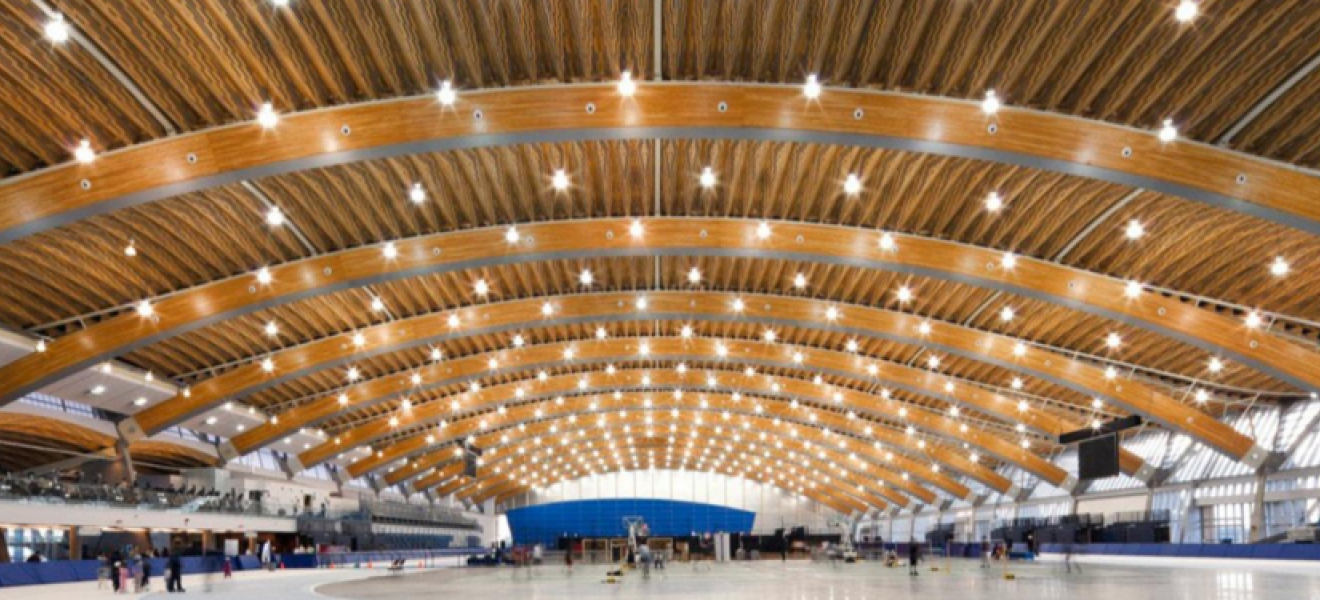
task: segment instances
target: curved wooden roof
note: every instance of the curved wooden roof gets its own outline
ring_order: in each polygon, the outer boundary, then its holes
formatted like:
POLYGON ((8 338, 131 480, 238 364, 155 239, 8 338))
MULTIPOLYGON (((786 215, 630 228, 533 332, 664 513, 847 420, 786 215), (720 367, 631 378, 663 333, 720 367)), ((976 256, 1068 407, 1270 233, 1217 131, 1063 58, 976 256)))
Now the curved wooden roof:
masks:
MULTIPOLYGON (((1215 420, 1247 404, 1313 397, 1320 384, 1320 133, 1314 95, 1320 91, 1320 10, 1298 2, 1199 0, 1196 20, 1180 23, 1165 2, 958 2, 597 0, 419 2, 116 1, 24 0, 0 7, 0 229, 0 326, 24 332, 41 349, 0 368, 0 404, 115 359, 179 385, 181 393, 133 415, 121 429, 135 440, 233 402, 276 417, 225 444, 231 456, 274 444, 297 430, 324 430, 326 446, 293 452, 305 467, 364 444, 377 451, 346 469, 357 476, 404 461, 440 469, 448 440, 424 440, 437 419, 509 429, 532 423, 551 382, 595 378, 605 370, 672 378, 678 366, 723 380, 716 393, 761 394, 768 405, 819 402, 820 417, 867 421, 849 439, 860 443, 926 415, 911 456, 984 454, 980 469, 1011 462, 1057 486, 1067 479, 1044 459, 1063 430, 1134 412, 1253 466, 1269 465, 1268 446, 1215 420), (793 391, 780 393, 734 375, 749 366, 793 391), (55 14, 71 31, 63 43, 43 36, 55 14), (254 122, 265 102, 280 116, 269 129, 254 122), (812 399, 813 388, 847 397, 847 405, 812 399), (980 102, 991 89, 1004 106, 989 115, 980 102), (457 92, 452 106, 434 95, 443 80, 457 92), (638 87, 625 98, 615 86, 626 71, 638 87), (803 93, 809 75, 824 86, 814 99, 803 93), (83 138, 94 156, 73 160, 83 138)), ((621 383, 560 390, 580 402, 618 390, 621 410, 642 410, 643 389, 621 383)), ((495 478, 479 493, 469 480, 447 491, 492 498, 527 488, 517 480, 495 478)), ((841 486, 823 499, 842 509, 871 500, 841 486)), ((1124 472, 1150 478, 1140 458, 1125 455, 1124 472)), ((689 422, 703 411, 679 404, 689 422)))

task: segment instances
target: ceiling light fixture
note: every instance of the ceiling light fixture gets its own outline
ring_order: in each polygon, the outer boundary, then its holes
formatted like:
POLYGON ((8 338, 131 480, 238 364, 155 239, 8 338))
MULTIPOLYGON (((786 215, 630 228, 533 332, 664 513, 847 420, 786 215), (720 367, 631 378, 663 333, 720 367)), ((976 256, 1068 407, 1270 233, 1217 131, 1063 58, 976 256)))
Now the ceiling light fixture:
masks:
POLYGON ((413 184, 408 193, 409 199, 414 204, 419 205, 425 202, 426 198, 426 192, 423 185, 419 182, 413 184))
POLYGON ((95 151, 93 150, 89 139, 83 138, 77 147, 74 151, 74 157, 76 161, 82 164, 90 164, 95 160, 96 156, 95 151))
POLYGON ((278 227, 286 223, 286 218, 281 209, 277 206, 271 206, 266 213, 265 218, 267 224, 272 227, 278 227))
POLYGON ((271 102, 266 102, 261 105, 257 115, 257 122, 265 129, 273 129, 277 124, 280 116, 275 111, 271 102))
POLYGON ((450 80, 443 80, 441 84, 440 88, 437 92, 437 100, 443 105, 447 107, 453 105, 456 101, 457 96, 456 91, 453 87, 450 80))
POLYGON ((1158 138, 1161 142, 1168 143, 1175 141, 1178 136, 1178 131, 1172 119, 1165 119, 1158 133, 1158 138))
POLYGON ((806 97, 813 100, 819 98, 822 88, 820 83, 816 74, 811 74, 807 76, 806 81, 803 87, 803 92, 806 97))
POLYGON ((1181 0, 1175 9, 1174 15, 1176 20, 1181 23, 1189 23, 1197 17, 1199 13, 1199 4, 1194 0, 1181 0))
POLYGON ((849 195, 858 195, 863 189, 862 183, 858 175, 854 173, 851 173, 846 176, 843 186, 844 192, 849 195))
POLYGON ((626 70, 621 72, 619 81, 617 84, 617 89, 620 95, 625 97, 629 97, 633 96, 636 90, 637 86, 636 82, 632 79, 632 75, 630 71, 626 70))
POLYGON ((981 110, 987 115, 993 115, 997 113, 1001 107, 1001 102, 996 93, 993 89, 990 89, 985 92, 985 96, 981 103, 981 110))
POLYGON ((717 182, 717 178, 711 166, 705 166, 702 171, 699 177, 699 181, 701 186, 708 189, 713 188, 717 182))
POLYGON ((557 169, 552 176, 552 187, 556 190, 561 192, 567 190, 570 184, 569 177, 564 169, 557 169))
POLYGON ((57 44, 67 42, 71 35, 71 29, 61 13, 53 13, 44 26, 44 33, 46 38, 50 41, 57 44))

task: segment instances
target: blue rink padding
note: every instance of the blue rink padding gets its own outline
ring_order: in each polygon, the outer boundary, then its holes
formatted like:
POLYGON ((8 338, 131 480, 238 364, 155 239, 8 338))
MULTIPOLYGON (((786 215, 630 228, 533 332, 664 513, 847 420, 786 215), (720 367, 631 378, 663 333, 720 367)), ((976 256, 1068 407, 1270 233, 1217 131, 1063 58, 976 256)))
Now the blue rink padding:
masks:
MULTIPOLYGON (((88 581, 95 581, 100 564, 97 560, 51 561, 39 563, 0 563, 0 587, 88 581)), ((336 565, 365 564, 369 563, 387 564, 396 559, 419 560, 429 557, 435 558, 479 554, 487 552, 486 548, 452 548, 440 550, 425 551, 421 550, 350 553, 330 555, 304 554, 289 554, 279 555, 286 569, 312 569, 326 566, 331 559, 336 565)), ((215 557, 186 556, 179 558, 184 575, 220 571, 222 563, 215 557)), ((235 570, 256 570, 261 567, 259 559, 255 556, 245 555, 237 557, 233 564, 235 570)), ((153 579, 163 576, 168 558, 153 558, 149 560, 150 574, 153 579)))
MULTIPOLYGON (((1073 546, 1074 553, 1081 555, 1148 556, 1266 560, 1320 560, 1320 545, 1310 544, 1199 544, 1103 543, 1099 544, 1078 544, 1073 546)), ((1042 553, 1058 554, 1064 552, 1064 544, 1042 544, 1042 553)))

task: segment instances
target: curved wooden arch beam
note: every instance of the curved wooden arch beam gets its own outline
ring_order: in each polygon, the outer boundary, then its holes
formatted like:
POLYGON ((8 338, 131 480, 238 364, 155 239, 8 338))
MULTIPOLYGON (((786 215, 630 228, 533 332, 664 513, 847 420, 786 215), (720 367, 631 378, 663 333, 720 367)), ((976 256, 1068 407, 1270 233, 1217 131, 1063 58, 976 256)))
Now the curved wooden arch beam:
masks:
MULTIPOLYGON (((889 361, 874 360, 855 354, 788 344, 770 344, 709 338, 627 337, 559 342, 529 346, 520 349, 482 353, 424 366, 413 372, 427 382, 419 386, 396 374, 357 383, 342 403, 336 395, 325 396, 279 415, 279 422, 260 424, 221 445, 222 453, 230 460, 345 410, 371 406, 390 399, 427 390, 472 381, 491 374, 488 363, 494 358, 500 365, 499 373, 515 373, 541 368, 559 368, 573 365, 604 364, 636 360, 638 348, 644 343, 649 347, 648 361, 729 361, 744 365, 782 369, 798 369, 835 376, 872 385, 878 382, 999 417, 1010 423, 1020 423, 1055 437, 1088 425, 1063 419, 1042 411, 1020 411, 1014 403, 971 382, 889 361), (569 349, 574 353, 571 361, 562 358, 569 349), (946 382, 955 384, 952 390, 945 388, 946 382)), ((1121 471, 1147 482, 1155 469, 1129 450, 1120 450, 1121 471)), ((852 402, 848 397, 840 393, 839 402, 852 402)))
MULTIPOLYGON (((630 437, 688 439, 695 433, 708 444, 712 439, 727 444, 763 444, 762 450, 770 452, 776 460, 788 461, 791 456, 784 451, 807 454, 806 459, 821 463, 821 468, 826 469, 832 465, 853 483, 864 485, 891 503, 905 507, 911 504, 909 498, 885 487, 876 487, 867 476, 882 480, 896 489, 925 504, 935 503, 939 497, 927 488, 890 470, 887 466, 875 464, 855 454, 850 458, 837 449, 837 444, 823 443, 818 444, 789 436, 778 435, 767 431, 757 432, 748 431, 745 440, 737 427, 728 426, 696 425, 678 418, 662 416, 647 423, 645 417, 615 420, 603 426, 578 423, 578 414, 568 418, 556 417, 545 421, 560 430, 555 434, 560 440, 569 439, 574 448, 585 446, 593 450, 595 444, 614 440, 612 436, 619 435, 622 440, 630 437), (647 430, 653 431, 654 435, 646 435, 647 430)), ((505 463, 526 458, 522 453, 544 447, 567 446, 542 439, 542 435, 518 432, 518 436, 486 448, 478 475, 498 474, 506 467, 505 463)))
MULTIPOLYGON (((881 486, 878 493, 862 479, 847 472, 835 469, 834 471, 825 470, 819 471, 827 476, 823 480, 817 479, 812 482, 817 485, 813 489, 831 490, 836 495, 853 497, 878 511, 883 511, 890 508, 897 510, 911 506, 911 501, 881 486), (840 485, 843 481, 850 485, 840 485)), ((636 439, 631 443, 626 443, 618 447, 622 450, 636 449, 641 451, 664 450, 670 446, 657 439, 636 439)), ((753 475, 760 475, 764 480, 773 478, 764 468, 759 471, 754 469, 742 470, 727 469, 724 473, 731 477, 746 479, 753 475)), ((552 483, 585 475, 577 468, 578 474, 562 473, 556 476, 551 474, 552 483)), ((796 462, 784 458, 774 459, 797 468, 804 468, 800 461, 796 462)), ((504 480, 524 479, 518 475, 508 471, 504 473, 504 480)), ((824 461, 808 456, 809 463, 820 464, 824 461)), ((524 490, 533 486, 524 484, 519 487, 524 490)), ((824 463, 823 468, 828 469, 829 463, 824 463)), ((612 463, 618 468, 619 463, 612 463)), ((600 469, 599 462, 595 468, 600 469)))
MULTIPOLYGON (((890 452, 881 457, 877 448, 851 437, 839 436, 827 436, 813 428, 805 428, 799 431, 800 440, 808 441, 816 446, 848 451, 883 469, 908 473, 919 482, 923 481, 941 489, 955 497, 969 499, 973 497, 971 490, 926 463, 911 459, 904 455, 890 452)), ((571 428, 563 429, 564 418, 553 422, 543 419, 527 425, 504 427, 499 431, 481 434, 476 440, 478 447, 501 448, 514 440, 509 432, 516 431, 519 440, 579 430, 571 428)), ((407 465, 395 468, 382 478, 388 485, 397 485, 423 474, 433 468, 438 468, 456 458, 452 450, 443 448, 410 460, 407 465)), ((738 411, 737 416, 761 427, 748 435, 763 440, 769 437, 787 443, 800 443, 798 439, 773 429, 773 420, 738 411)), ((961 468, 987 478, 990 487, 999 491, 1008 491, 1012 484, 1007 479, 990 477, 996 473, 982 467, 979 472, 969 467, 972 463, 964 460, 953 464, 955 472, 961 468)), ((913 451, 901 436, 887 432, 876 435, 877 441, 882 439, 893 447, 913 451)), ((617 419, 608 426, 626 424, 638 427, 646 427, 645 417, 631 414, 625 419, 617 419)), ((718 433, 714 426, 685 423, 687 429, 712 434, 718 433)), ((927 501, 927 491, 914 482, 910 484, 920 490, 918 498, 927 501)), ((424 489, 426 477, 417 481, 416 489, 424 489)), ((588 433, 598 433, 599 427, 585 428, 588 433)), ((568 418, 583 418, 581 413, 571 413, 568 418)), ((575 424, 573 420, 567 420, 570 426, 575 424)), ((677 421, 664 421, 677 425, 677 421)))
MULTIPOLYGON (((1075 486, 1077 480, 1064 470, 1025 448, 990 433, 963 427, 951 419, 923 409, 908 408, 904 416, 883 417, 874 411, 863 409, 862 414, 903 424, 977 448, 1068 492, 1075 486)), ((831 431, 844 431, 863 438, 877 438, 876 428, 866 421, 864 429, 858 422, 827 410, 794 406, 794 397, 807 398, 826 405, 831 401, 813 392, 811 383, 786 379, 783 391, 772 391, 769 386, 760 388, 740 387, 757 395, 758 401, 750 401, 761 415, 787 423, 822 429, 827 438, 831 431)), ((601 408, 591 409, 597 399, 578 397, 559 403, 558 398, 534 401, 508 409, 506 414, 485 413, 443 424, 441 430, 445 437, 429 444, 457 439, 461 436, 478 435, 495 421, 511 425, 555 415, 577 412, 601 412, 601 408)), ((619 392, 622 410, 644 410, 645 401, 656 393, 663 398, 652 401, 652 410, 695 410, 679 401, 663 397, 681 389, 665 379, 665 373, 652 374, 652 383, 647 392, 623 392, 640 385, 646 371, 620 371, 620 386, 609 388, 592 388, 593 392, 604 393, 619 392)), ((369 423, 291 458, 296 471, 323 462, 344 451, 376 440, 396 429, 387 423, 369 423)), ((750 419, 747 406, 730 390, 718 388, 694 393, 702 397, 700 413, 724 411, 750 419)), ((355 477, 418 451, 405 442, 424 436, 418 435, 398 443, 368 459, 349 465, 349 472, 355 477)), ((414 426, 441 422, 422 410, 430 404, 412 409, 414 420, 398 426, 414 426)), ((755 421, 763 430, 772 431, 779 424, 755 421)), ((890 445, 911 449, 911 440, 890 445)), ((877 423, 882 430, 887 430, 885 423, 877 423)))
POLYGON ((647 292, 648 310, 640 311, 632 306, 639 294, 611 293, 555 297, 556 316, 547 320, 541 312, 542 299, 513 301, 420 316, 363 329, 364 347, 356 348, 335 336, 275 353, 272 358, 280 372, 272 375, 253 362, 196 385, 188 392, 149 408, 121 424, 121 431, 129 440, 161 430, 231 399, 316 370, 347 364, 354 359, 469 335, 493 333, 547 325, 601 321, 648 320, 664 318, 741 321, 838 331, 910 344, 933 346, 939 350, 1011 369, 1110 401, 1176 431, 1182 431, 1222 453, 1257 468, 1269 454, 1248 437, 1141 382, 1108 379, 1103 370, 1054 351, 1023 344, 1009 337, 948 323, 929 321, 907 313, 779 296, 701 292, 647 292), (476 330, 453 329, 448 323, 449 316, 458 315, 463 322, 482 324, 476 330), (825 323, 824 312, 830 306, 842 307, 842 316, 837 323, 825 323), (729 307, 736 297, 745 300, 746 312, 734 315, 729 307), (923 322, 930 326, 930 333, 920 333, 923 322))
MULTIPOLYGON (((493 412, 508 399, 515 398, 519 383, 488 388, 483 396, 494 399, 481 404, 463 407, 464 412, 475 411, 471 416, 446 423, 445 418, 453 410, 443 402, 432 402, 413 407, 404 413, 402 419, 376 419, 360 425, 289 459, 295 472, 317 465, 347 451, 373 443, 406 427, 439 426, 447 439, 479 433, 496 421, 514 425, 523 420, 533 420, 550 405, 556 413, 568 407, 585 409, 596 400, 580 397, 558 401, 565 395, 579 393, 607 394, 617 392, 620 396, 639 400, 633 408, 642 407, 641 397, 671 394, 683 388, 706 399, 718 396, 731 399, 722 408, 745 413, 746 409, 733 395, 745 390, 771 402, 762 408, 767 415, 798 421, 802 419, 790 406, 794 398, 801 397, 828 406, 833 400, 808 382, 784 378, 776 382, 780 390, 751 378, 753 384, 693 390, 692 381, 668 370, 653 372, 644 368, 617 371, 608 385, 580 387, 581 376, 576 374, 548 378, 540 387, 539 394, 502 414, 493 412), (646 388, 647 392, 632 392, 638 388, 646 388)), ((869 394, 850 391, 842 396, 845 405, 855 408, 860 414, 907 424, 978 447, 1058 485, 1063 485, 1068 474, 1043 459, 991 434, 963 428, 928 410, 910 406, 902 417, 894 406, 894 415, 883 415, 868 406, 869 394)), ((826 411, 804 409, 820 420, 819 427, 831 426, 871 438, 875 432, 866 433, 843 417, 826 411)), ((359 461, 348 468, 354 477, 361 476, 368 467, 382 466, 401 456, 395 452, 378 452, 374 460, 359 461)))
POLYGON ((102 213, 200 189, 289 172, 391 156, 498 145, 621 139, 742 139, 876 147, 985 160, 1088 177, 1170 194, 1255 216, 1309 232, 1320 233, 1320 180, 1278 163, 1195 142, 1161 143, 1153 132, 1031 110, 1008 108, 988 118, 973 101, 831 88, 817 100, 806 100, 798 87, 721 83, 645 83, 630 99, 621 99, 610 85, 527 87, 465 92, 454 108, 443 108, 430 96, 349 105, 284 116, 273 131, 251 123, 214 128, 106 153, 91 164, 70 164, 7 180, 0 188, 0 243, 102 213))
MULTIPOLYGON (((230 278, 159 300, 150 319, 129 312, 52 342, 45 353, 32 353, 0 369, 0 406, 63 377, 144 345, 240 315, 313 295, 419 275, 530 261, 649 255, 684 256, 728 256, 808 261, 909 273, 965 283, 1052 302, 1147 329, 1210 350, 1301 387, 1320 389, 1320 354, 1266 331, 1253 330, 1236 320, 1148 292, 1135 299, 1125 295, 1126 282, 1040 260, 1020 258, 1012 270, 999 267, 1003 252, 914 236, 893 236, 895 249, 880 249, 881 233, 861 228, 783 222, 773 225, 770 238, 762 239, 756 234, 760 222, 746 219, 694 218, 656 218, 644 220, 645 233, 640 237, 628 235, 631 219, 609 219, 550 222, 523 226, 519 243, 507 244, 503 227, 424 236, 394 243, 397 258, 388 259, 378 247, 366 247, 289 263, 270 270, 272 284, 262 286, 252 275, 230 278)), ((148 410, 137 422, 169 411, 157 408, 148 410)), ((156 431, 161 423, 146 423, 146 432, 156 431)), ((1223 448, 1242 456, 1247 449, 1223 448)))
MULTIPOLYGON (((757 459, 780 462, 814 475, 822 475, 828 478, 820 483, 844 490, 880 509, 890 504, 908 508, 914 500, 885 485, 878 485, 868 477, 863 465, 856 465, 845 456, 825 446, 807 448, 799 442, 792 446, 785 444, 783 449, 773 444, 758 447, 756 452, 746 446, 741 450, 728 450, 728 445, 749 443, 756 447, 757 442, 739 441, 734 437, 714 432, 714 428, 703 428, 702 433, 715 433, 711 436, 703 438, 707 446, 735 457, 741 452, 757 459), (717 439, 719 444, 710 444, 717 439)), ((662 448, 670 447, 665 440, 668 435, 651 436, 623 433, 621 438, 612 438, 615 432, 625 432, 625 425, 614 424, 609 427, 591 431, 594 436, 574 438, 571 446, 578 449, 602 450, 595 445, 606 442, 624 442, 613 446, 622 448, 650 446, 662 448), (601 437, 608 433, 611 438, 601 437)), ((503 446, 494 460, 485 462, 478 470, 478 480, 504 476, 517 476, 515 469, 528 464, 506 464, 527 457, 518 453, 532 451, 544 447, 531 440, 525 439, 503 446)), ((880 478, 925 504, 932 504, 940 499, 935 494, 908 481, 892 482, 882 471, 880 478)), ((676 445, 680 436, 674 434, 676 445)))
MULTIPOLYGON (((28 355, 0 369, 0 402, 8 402, 78 370, 155 341, 240 314, 314 294, 419 274, 513 262, 593 256, 682 255, 750 256, 816 261, 902 271, 973 283, 1058 302, 1135 324, 1206 347, 1224 350, 1226 355, 1294 382, 1320 379, 1320 363, 1314 352, 1267 332, 1251 331, 1231 319, 1149 293, 1135 300, 1124 296, 1124 282, 1041 261, 1022 259, 1010 273, 996 267, 1002 253, 935 240, 900 237, 895 251, 877 249, 878 234, 865 229, 781 223, 769 240, 757 239, 755 222, 741 219, 652 219, 646 222, 647 231, 640 239, 626 235, 630 220, 610 219, 528 225, 522 242, 510 248, 502 230, 489 229, 416 238, 396 245, 397 259, 386 259, 376 248, 364 248, 292 263, 272 270, 273 284, 264 287, 250 277, 232 278, 161 300, 150 319, 127 313, 51 343, 47 352, 28 355)), ((138 436, 137 424, 150 433, 192 414, 157 405, 124 424, 126 436, 138 436)), ((1263 463, 1267 452, 1233 446, 1224 426, 1217 439, 1204 440, 1236 457, 1263 463)), ((1151 418, 1187 425, 1146 409, 1135 409, 1151 418)), ((165 403, 185 407, 196 403, 165 403)))
MULTIPOLYGON (((705 405, 699 414, 727 412, 769 434, 780 434, 781 423, 790 423, 798 433, 819 444, 843 444, 858 454, 870 457, 875 464, 892 464, 962 497, 966 495, 966 489, 948 485, 949 481, 927 466, 891 453, 880 454, 879 449, 828 432, 846 431, 859 438, 872 439, 889 447, 919 454, 978 480, 998 491, 1007 491, 1013 484, 994 472, 955 453, 938 447, 914 448, 910 439, 887 427, 859 427, 857 422, 827 411, 817 411, 815 422, 811 422, 787 402, 770 396, 758 413, 750 405, 761 403, 745 402, 729 392, 697 392, 705 405)), ((513 428, 526 435, 556 433, 557 424, 540 422, 556 415, 578 418, 592 412, 598 420, 603 413, 607 423, 611 420, 609 413, 618 410, 628 410, 630 419, 633 411, 644 411, 646 400, 654 393, 662 397, 652 401, 651 415, 663 410, 691 411, 695 408, 670 399, 675 388, 652 388, 651 393, 625 392, 620 388, 620 398, 614 401, 618 409, 602 409, 598 399, 587 397, 562 398, 554 392, 509 409, 502 415, 483 413, 445 423, 433 434, 406 437, 347 466, 349 477, 355 478, 452 441, 473 438, 480 448, 502 444, 503 432, 513 428)), ((362 444, 357 435, 378 436, 379 427, 367 426, 360 432, 350 432, 289 459, 300 467, 321 462, 362 444)), ((400 426, 414 426, 422 422, 433 422, 434 417, 420 412, 431 404, 412 408, 409 423, 400 422, 400 426)), ((621 372, 636 386, 646 371, 621 372)), ((415 461, 414 474, 430 466, 424 461, 415 461)), ((634 425, 644 426, 643 417, 634 425)))

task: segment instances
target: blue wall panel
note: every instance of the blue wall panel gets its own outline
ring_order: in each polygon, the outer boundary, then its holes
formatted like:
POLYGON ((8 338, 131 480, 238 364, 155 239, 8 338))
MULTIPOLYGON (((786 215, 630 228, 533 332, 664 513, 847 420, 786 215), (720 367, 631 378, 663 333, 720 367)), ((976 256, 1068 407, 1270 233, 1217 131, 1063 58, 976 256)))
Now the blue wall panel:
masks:
POLYGON ((653 536, 676 536, 720 532, 750 532, 755 516, 754 512, 701 503, 652 499, 603 499, 549 503, 510 510, 507 515, 515 545, 540 543, 553 548, 561 536, 602 537, 626 537, 623 521, 624 516, 640 516, 645 519, 653 536))

